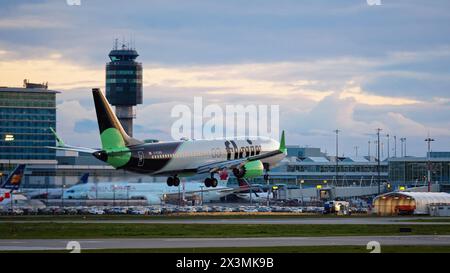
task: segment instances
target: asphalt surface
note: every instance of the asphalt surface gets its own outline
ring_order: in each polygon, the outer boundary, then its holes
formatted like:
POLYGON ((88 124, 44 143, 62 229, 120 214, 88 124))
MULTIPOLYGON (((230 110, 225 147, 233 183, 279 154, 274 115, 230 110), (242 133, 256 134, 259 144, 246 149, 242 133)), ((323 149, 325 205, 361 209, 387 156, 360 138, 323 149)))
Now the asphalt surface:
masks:
POLYGON ((46 239, 0 240, 0 251, 8 251, 21 250, 25 251, 38 250, 65 250, 70 241, 77 241, 82 249, 132 249, 155 248, 192 248, 215 247, 263 247, 286 246, 333 246, 346 245, 365 246, 371 241, 379 242, 381 246, 386 245, 426 245, 431 246, 446 245, 450 245, 450 236, 425 236, 350 236, 328 237, 277 237, 255 238, 167 238, 145 239, 88 239, 78 240, 56 239, 46 239))
MULTIPOLYGON (((135 224, 296 224, 294 225, 303 224, 307 225, 314 224, 322 224, 327 225, 334 224, 369 225, 433 225, 437 224, 442 225, 450 225, 450 222, 419 222, 417 217, 366 217, 338 218, 277 218, 274 215, 274 218, 259 218, 253 219, 249 218, 235 219, 176 219, 178 218, 161 220, 157 219, 138 219, 116 220, 104 220, 100 219, 96 220, 55 220, 55 218, 47 220, 10 220, 2 221, 2 223, 46 223, 50 222, 55 223, 110 223, 135 224)), ((426 217, 427 220, 439 219, 443 219, 442 217, 438 218, 426 217)))

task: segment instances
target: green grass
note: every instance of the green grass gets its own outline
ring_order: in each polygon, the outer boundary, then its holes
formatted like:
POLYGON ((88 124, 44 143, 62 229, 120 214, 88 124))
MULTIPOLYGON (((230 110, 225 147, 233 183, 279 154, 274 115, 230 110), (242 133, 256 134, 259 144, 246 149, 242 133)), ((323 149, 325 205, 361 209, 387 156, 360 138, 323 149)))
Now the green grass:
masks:
MULTIPOLYGON (((235 247, 223 248, 187 248, 147 249, 108 249, 82 250, 82 253, 369 253, 370 251, 363 246, 290 246, 288 247, 243 247, 239 248, 235 247)), ((380 248, 382 253, 450 253, 450 246, 384 246, 380 248)), ((66 253, 69 251, 61 250, 52 250, 48 251, 7 251, 10 253, 66 253)), ((5 251, 0 253, 5 253, 5 251)))
POLYGON ((399 227, 407 227, 404 225, 300 225, 282 224, 278 225, 270 224, 219 224, 215 225, 207 224, 132 224, 128 223, 124 224, 114 223, 87 223, 83 224, 73 223, 0 223, 0 239, 28 239, 75 238, 79 239, 88 238, 147 238, 170 237, 253 237, 286 236, 341 236, 386 235, 450 235, 450 225, 408 225, 413 231, 409 233, 403 233, 399 232, 399 227))

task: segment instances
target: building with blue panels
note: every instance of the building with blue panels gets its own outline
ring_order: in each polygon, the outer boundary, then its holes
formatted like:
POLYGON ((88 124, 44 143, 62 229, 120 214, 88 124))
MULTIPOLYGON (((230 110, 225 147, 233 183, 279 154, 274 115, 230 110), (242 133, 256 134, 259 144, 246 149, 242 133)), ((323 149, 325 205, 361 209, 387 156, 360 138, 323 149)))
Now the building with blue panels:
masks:
POLYGON ((54 137, 48 127, 56 128, 56 103, 55 98, 57 91, 48 90, 47 85, 35 84, 31 84, 25 81, 24 88, 14 88, 0 87, 0 159, 3 160, 55 160, 55 151, 44 147, 56 145, 54 137))
POLYGON ((55 139, 48 127, 56 128, 56 97, 57 91, 49 90, 46 84, 35 84, 24 81, 24 87, 0 87, 0 173, 6 173, 20 163, 33 164, 51 169, 57 163, 55 150, 46 148, 46 146, 55 146, 55 139))

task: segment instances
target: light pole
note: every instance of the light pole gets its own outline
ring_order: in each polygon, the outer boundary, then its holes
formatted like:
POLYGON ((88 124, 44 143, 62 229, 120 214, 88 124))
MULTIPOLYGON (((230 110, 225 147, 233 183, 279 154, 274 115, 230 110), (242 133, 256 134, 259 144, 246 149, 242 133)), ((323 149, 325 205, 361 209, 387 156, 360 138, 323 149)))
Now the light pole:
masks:
POLYGON ((389 160, 390 156, 390 136, 389 134, 385 135, 387 136, 387 157, 389 160))
POLYGON ((358 151, 359 147, 358 146, 354 146, 355 152, 355 156, 357 159, 358 155, 358 151))
POLYGON ((115 207, 116 201, 115 203, 116 195, 116 185, 113 185, 113 207, 115 207))
POLYGON ((203 190, 204 186, 200 186, 201 190, 201 204, 203 207, 203 190))
POLYGON ((336 167, 335 165, 336 171, 335 169, 336 173, 336 187, 338 184, 338 174, 339 176, 338 167, 338 160, 339 162, 338 155, 338 139, 339 141, 338 136, 340 131, 341 130, 337 129, 334 131, 336 135, 336 167))
POLYGON ((370 160, 371 153, 370 149, 371 145, 371 141, 369 139, 368 144, 368 152, 369 162, 370 160))
POLYGON ((179 182, 178 189, 178 207, 182 206, 181 205, 181 187, 180 189, 181 186, 179 182))
POLYGON ((250 195, 250 206, 254 205, 253 204, 252 191, 252 185, 250 183, 246 183, 249 185, 250 195))
POLYGON ((431 142, 435 141, 435 140, 429 137, 426 139, 425 140, 428 144, 427 162, 427 166, 428 184, 428 192, 432 191, 431 190, 431 158, 430 154, 431 150, 431 142))
POLYGON ((130 186, 128 185, 126 186, 127 192, 127 208, 129 205, 129 190, 130 186))
POLYGON ((407 157, 407 144, 406 140, 408 139, 404 138, 404 156, 407 157))
POLYGON ((402 137, 404 138, 400 138, 401 144, 401 155, 402 157, 406 157, 406 138, 402 137))
POLYGON ((61 204, 61 207, 64 208, 64 194, 66 185, 64 183, 62 186, 61 204))
POLYGON ((303 207, 304 202, 303 189, 303 185, 305 181, 302 179, 301 181, 300 179, 300 183, 301 197, 301 203, 303 207))
POLYGON ((380 187, 381 182, 380 165, 380 133, 382 129, 381 128, 377 128, 377 138, 378 146, 377 157, 378 155, 377 163, 378 181, 378 194, 382 193, 381 192, 380 187))
POLYGON ((394 157, 397 157, 397 136, 394 135, 394 157))

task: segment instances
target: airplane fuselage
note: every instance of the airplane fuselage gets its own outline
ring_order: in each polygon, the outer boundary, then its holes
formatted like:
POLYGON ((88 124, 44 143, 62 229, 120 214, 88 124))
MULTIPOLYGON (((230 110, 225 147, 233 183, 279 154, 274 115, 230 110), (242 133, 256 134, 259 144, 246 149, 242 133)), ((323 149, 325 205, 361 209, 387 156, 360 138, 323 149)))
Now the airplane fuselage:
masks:
MULTIPOLYGON (((277 150, 280 144, 276 141, 272 139, 264 137, 249 137, 229 140, 224 139, 208 140, 194 140, 154 143, 139 144, 133 146, 129 146, 130 152, 104 157, 100 154, 93 154, 98 158, 109 163, 115 167, 138 173, 143 173, 151 175, 187 175, 194 174, 198 167, 216 162, 239 159, 262 154, 277 150), (120 166, 115 162, 126 163, 120 166)), ((282 154, 262 159, 261 161, 271 167, 279 162, 286 155, 282 154)))
MULTIPOLYGON (((134 183, 120 182, 116 183, 108 182, 103 182, 99 183, 91 183, 75 185, 68 189, 64 193, 64 199, 97 199, 122 200, 143 199, 147 200, 147 204, 152 205, 161 204, 167 195, 176 195, 180 194, 180 198, 183 193, 183 186, 175 187, 170 187, 163 183, 134 183)), ((221 189, 231 189, 224 186, 219 186, 213 191, 206 190, 203 183, 193 182, 186 182, 184 186, 184 191, 190 195, 194 192, 198 195, 203 195, 204 202, 217 201, 222 197, 230 193, 230 191, 222 192, 221 189)))

